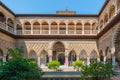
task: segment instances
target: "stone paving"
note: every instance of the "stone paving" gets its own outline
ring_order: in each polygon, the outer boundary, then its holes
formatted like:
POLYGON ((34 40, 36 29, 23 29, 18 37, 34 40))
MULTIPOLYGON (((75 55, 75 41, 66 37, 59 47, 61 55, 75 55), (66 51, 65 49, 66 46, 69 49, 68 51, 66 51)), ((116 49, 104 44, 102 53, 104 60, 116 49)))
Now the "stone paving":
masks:
POLYGON ((120 80, 120 74, 119 76, 115 76, 110 79, 112 80, 120 80))

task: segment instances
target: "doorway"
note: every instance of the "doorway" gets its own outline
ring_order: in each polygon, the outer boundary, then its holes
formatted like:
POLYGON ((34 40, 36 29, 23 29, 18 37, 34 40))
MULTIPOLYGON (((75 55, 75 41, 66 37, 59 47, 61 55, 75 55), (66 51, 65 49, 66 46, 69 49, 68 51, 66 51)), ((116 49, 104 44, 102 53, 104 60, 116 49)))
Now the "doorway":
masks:
POLYGON ((65 55, 62 53, 58 55, 58 60, 62 66, 63 64, 64 66, 65 60, 65 55))

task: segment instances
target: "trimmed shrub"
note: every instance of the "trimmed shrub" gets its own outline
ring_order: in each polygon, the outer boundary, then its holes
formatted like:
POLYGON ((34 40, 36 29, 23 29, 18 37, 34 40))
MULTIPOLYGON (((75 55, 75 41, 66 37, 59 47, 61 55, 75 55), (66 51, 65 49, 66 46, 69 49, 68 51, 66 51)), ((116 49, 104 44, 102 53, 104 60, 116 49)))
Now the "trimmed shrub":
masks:
POLYGON ((48 63, 48 68, 51 69, 55 70, 55 71, 59 68, 60 64, 60 62, 55 60, 48 63))
POLYGON ((80 71, 84 65, 83 61, 79 60, 76 61, 72 63, 74 64, 72 64, 75 70, 76 69, 78 71, 80 71))

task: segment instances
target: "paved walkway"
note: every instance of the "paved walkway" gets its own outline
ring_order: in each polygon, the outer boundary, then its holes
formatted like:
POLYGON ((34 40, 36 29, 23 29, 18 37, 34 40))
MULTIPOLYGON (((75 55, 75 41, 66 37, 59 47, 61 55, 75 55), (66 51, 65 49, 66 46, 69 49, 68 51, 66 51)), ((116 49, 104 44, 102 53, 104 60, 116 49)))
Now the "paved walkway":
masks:
POLYGON ((112 80, 120 80, 120 74, 119 76, 115 76, 110 79, 112 80))

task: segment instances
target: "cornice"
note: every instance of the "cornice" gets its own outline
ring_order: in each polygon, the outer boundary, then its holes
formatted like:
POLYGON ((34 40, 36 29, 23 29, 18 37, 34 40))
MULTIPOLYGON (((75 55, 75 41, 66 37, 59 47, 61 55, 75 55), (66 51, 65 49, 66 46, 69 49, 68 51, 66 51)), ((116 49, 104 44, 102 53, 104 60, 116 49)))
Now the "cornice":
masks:
POLYGON ((109 2, 111 0, 106 0, 104 4, 103 5, 103 6, 98 14, 98 16, 100 16, 106 6, 109 2))
POLYGON ((2 2, 0 0, 0 5, 2 6, 12 14, 15 16, 16 16, 14 12, 10 9, 2 2))

